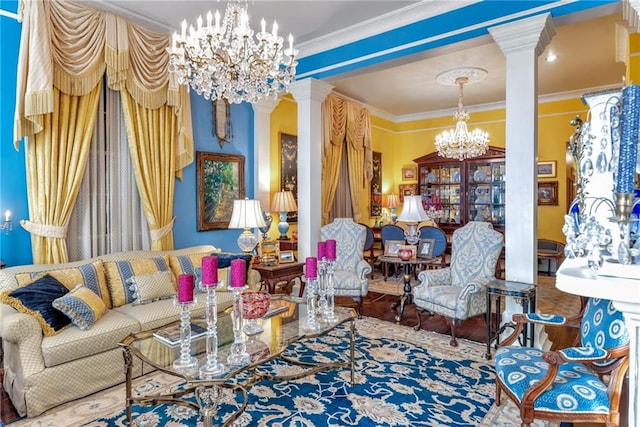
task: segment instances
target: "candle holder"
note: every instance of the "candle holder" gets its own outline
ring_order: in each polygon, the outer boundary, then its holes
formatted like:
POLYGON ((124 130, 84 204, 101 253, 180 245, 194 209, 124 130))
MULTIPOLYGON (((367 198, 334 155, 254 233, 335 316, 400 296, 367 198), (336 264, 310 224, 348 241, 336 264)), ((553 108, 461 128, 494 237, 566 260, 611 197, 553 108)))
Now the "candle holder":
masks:
POLYGON ((224 365, 218 359, 218 347, 217 324, 217 301, 216 288, 222 282, 218 282, 214 285, 203 285, 207 292, 207 297, 205 310, 207 327, 206 344, 206 361, 201 367, 199 372, 201 378, 207 378, 219 376, 226 372, 224 365))
POLYGON ((186 302, 179 302, 176 298, 175 302, 180 308, 180 356, 173 363, 173 369, 180 371, 188 371, 193 369, 197 369, 198 365, 197 359, 191 355, 191 334, 190 311, 194 304, 195 305, 196 301, 195 297, 192 301, 186 302))
POLYGON ((318 261, 318 277, 316 282, 317 304, 317 314, 323 317, 327 310, 328 305, 327 294, 327 281, 326 283, 327 267, 328 261, 324 258, 318 261))
POLYGON ((326 305, 325 309, 323 313, 323 321, 328 323, 332 323, 337 322, 338 318, 335 313, 335 277, 334 273, 335 267, 335 261, 328 261, 326 266, 326 270, 324 279, 325 283, 326 300, 326 305))
POLYGON ((234 341, 230 349, 230 353, 227 359, 227 365, 230 367, 240 367, 248 365, 250 362, 250 356, 246 350, 246 346, 243 340, 243 303, 242 292, 248 288, 247 286, 239 286, 233 287, 232 285, 231 289, 233 293, 233 303, 232 322, 234 337, 234 341))
POLYGON ((314 332, 319 329, 319 325, 316 318, 318 314, 318 301, 317 297, 318 283, 318 278, 307 278, 306 292, 307 306, 307 319, 306 324, 304 327, 304 331, 309 332, 314 332))

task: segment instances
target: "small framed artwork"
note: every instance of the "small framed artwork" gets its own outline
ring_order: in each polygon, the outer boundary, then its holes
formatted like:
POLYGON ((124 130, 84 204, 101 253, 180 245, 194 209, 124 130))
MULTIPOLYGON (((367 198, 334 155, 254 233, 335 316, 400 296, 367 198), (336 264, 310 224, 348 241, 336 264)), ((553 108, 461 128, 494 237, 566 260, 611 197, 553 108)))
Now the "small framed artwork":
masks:
POLYGON ((420 239, 418 244, 417 255, 418 258, 425 258, 427 259, 432 258, 435 241, 435 239, 420 239))
POLYGON ((245 157, 241 155, 234 155, 204 152, 196 152, 197 170, 197 219, 198 231, 203 231, 228 228, 232 213, 233 200, 245 198, 245 182, 244 173, 245 157))
POLYGON ((399 187, 399 196, 400 202, 404 203, 404 197, 407 196, 412 196, 417 194, 417 184, 400 184, 399 187))
POLYGON ((556 161, 539 161, 537 164, 537 174, 538 178, 556 178, 556 161))
POLYGON ((417 180, 417 166, 413 165, 406 165, 402 167, 402 181, 413 181, 417 180))
POLYGON ((294 253, 293 251, 288 250, 286 251, 280 251, 279 254, 279 262, 282 263, 290 263, 295 262, 295 258, 294 253))
POLYGON ((558 206, 558 181, 551 181, 549 182, 538 182, 538 205, 558 206))
POLYGON ((397 257, 400 247, 405 245, 405 242, 400 240, 388 240, 383 244, 385 245, 384 256, 386 256, 397 257))
POLYGON ((407 249, 411 250, 411 258, 414 259, 416 258, 417 252, 417 246, 415 245, 408 245, 404 244, 399 247, 399 251, 401 249, 407 249))

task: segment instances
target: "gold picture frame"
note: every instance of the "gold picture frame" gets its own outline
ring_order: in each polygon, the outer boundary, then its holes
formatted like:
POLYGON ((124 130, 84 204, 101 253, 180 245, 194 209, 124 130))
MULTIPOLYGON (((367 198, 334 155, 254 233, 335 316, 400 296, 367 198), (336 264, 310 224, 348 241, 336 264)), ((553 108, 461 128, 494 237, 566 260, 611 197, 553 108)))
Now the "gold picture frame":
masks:
POLYGON ((538 182, 538 205, 547 206, 558 206, 558 181, 552 181, 548 182, 538 182))
POLYGON ((232 212, 233 200, 245 198, 245 178, 244 173, 245 157, 241 155, 234 155, 204 152, 196 152, 197 178, 197 213, 198 231, 203 231, 228 228, 232 212))
POLYGON ((539 161, 537 164, 537 178, 556 178, 556 169, 557 161, 539 161))
POLYGON ((428 259, 433 258, 433 252, 435 243, 435 239, 420 239, 418 244, 417 257, 419 258, 428 259))
POLYGON ((405 242, 401 240, 388 240, 384 242, 385 247, 384 250, 384 256, 398 257, 398 251, 400 247, 405 245, 405 242))
POLYGON ((283 264, 286 263, 292 263, 296 261, 294 253, 294 251, 288 250, 286 251, 280 251, 279 254, 279 263, 283 264))
POLYGON ((401 170, 402 174, 402 181, 417 181, 417 166, 415 165, 404 165, 401 170))

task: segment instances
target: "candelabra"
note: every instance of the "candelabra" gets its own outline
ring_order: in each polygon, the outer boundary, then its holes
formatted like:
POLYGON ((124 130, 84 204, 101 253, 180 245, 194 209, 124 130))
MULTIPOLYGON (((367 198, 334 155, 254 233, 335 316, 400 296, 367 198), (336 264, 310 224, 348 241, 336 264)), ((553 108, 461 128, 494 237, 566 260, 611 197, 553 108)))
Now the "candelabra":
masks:
POLYGON ((217 324, 217 301, 216 288, 221 282, 214 284, 201 284, 207 289, 206 312, 207 331, 206 340, 206 361, 200 369, 200 377, 205 378, 219 376, 225 372, 225 367, 218 359, 218 347, 217 324))
POLYGON ((184 302, 180 302, 176 300, 176 304, 180 307, 180 356, 173 363, 173 369, 180 371, 188 371, 192 369, 196 369, 198 365, 198 362, 196 358, 190 355, 191 347, 191 335, 190 310, 196 302, 195 297, 192 301, 184 302))
POLYGON ((250 356, 246 350, 246 346, 243 340, 243 307, 242 292, 247 289, 247 286, 232 286, 233 298, 233 304, 232 321, 233 325, 234 341, 230 349, 230 353, 227 359, 227 364, 231 367, 239 367, 248 365, 250 362, 250 356))

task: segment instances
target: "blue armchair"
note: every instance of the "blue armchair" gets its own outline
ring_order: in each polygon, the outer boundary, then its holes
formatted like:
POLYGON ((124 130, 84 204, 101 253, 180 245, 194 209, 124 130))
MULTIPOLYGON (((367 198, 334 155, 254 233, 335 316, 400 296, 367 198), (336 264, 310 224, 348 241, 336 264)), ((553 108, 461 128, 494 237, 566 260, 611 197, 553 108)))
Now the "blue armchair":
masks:
POLYGON ((335 296, 350 296, 358 303, 357 310, 359 314, 362 303, 362 298, 368 294, 368 281, 367 276, 372 270, 371 265, 363 258, 363 252, 366 236, 366 228, 362 225, 356 223, 350 218, 337 218, 331 223, 321 227, 321 239, 325 241, 331 239, 336 240, 335 284, 335 296))
POLYGON ((602 423, 608 426, 618 426, 620 422, 619 407, 624 379, 629 366, 629 336, 622 313, 615 309, 611 301, 591 298, 580 316, 568 319, 557 315, 529 314, 515 314, 514 319, 517 325, 515 331, 500 346, 496 353, 495 367, 496 373, 496 404, 500 405, 502 391, 515 403, 519 410, 523 427, 528 426, 536 419, 582 423, 602 423), (580 326, 577 346, 548 352, 534 348, 512 346, 527 322, 548 325, 580 326))
POLYGON ((452 241, 451 261, 449 267, 438 269, 421 271, 418 276, 420 283, 413 290, 413 295, 418 322, 416 330, 421 328, 421 311, 443 315, 450 323, 451 336, 450 346, 457 346, 456 331, 458 325, 467 318, 486 313, 486 286, 490 281, 495 279, 495 269, 497 261, 503 246, 504 238, 502 234, 494 230, 490 223, 473 221, 454 231, 452 241))

